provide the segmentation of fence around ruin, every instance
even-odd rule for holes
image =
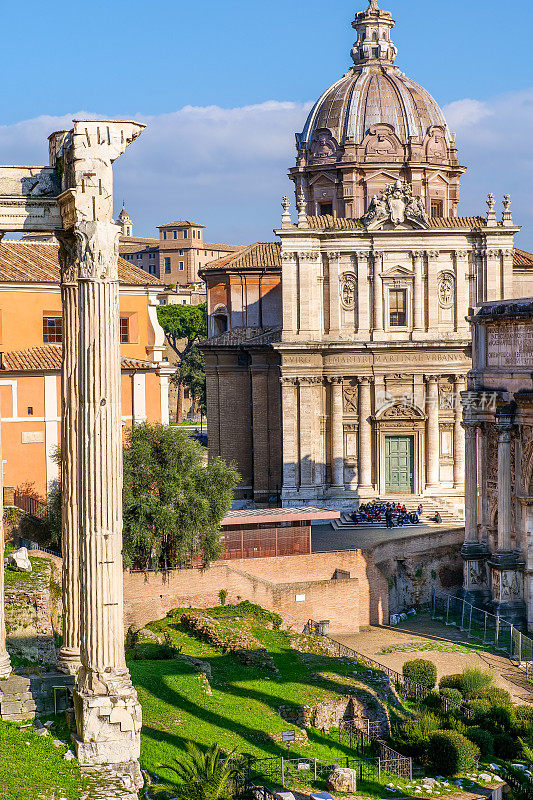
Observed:
[[[421,701],[427,698],[434,690],[427,687],[405,676],[365,655],[360,653],[322,633],[323,624],[310,619],[304,629],[304,633],[318,635],[325,639],[333,646],[336,656],[340,658],[349,658],[371,669],[385,673],[386,680],[394,686],[398,692],[410,699]],[[441,701],[445,712],[456,711],[469,719],[473,716],[473,712],[468,707],[441,695]]]
[[[432,600],[432,618],[441,621],[445,624],[457,627],[470,638],[478,640],[484,645],[495,649],[503,653],[517,666],[524,670],[527,679],[533,679],[533,640],[504,618],[472,605],[464,598],[451,595],[434,590]]]

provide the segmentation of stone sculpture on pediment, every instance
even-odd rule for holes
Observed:
[[[396,182],[387,186],[378,197],[374,194],[367,213],[361,220],[369,230],[374,230],[389,221],[394,227],[408,223],[420,228],[429,228],[429,220],[422,199],[412,195],[412,188],[410,184],[397,180]]]
[[[384,410],[380,416],[380,420],[398,419],[411,420],[418,420],[423,419],[422,413],[417,409],[406,404],[395,404]]]

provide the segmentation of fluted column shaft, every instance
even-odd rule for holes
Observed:
[[[465,422],[463,426],[465,431],[465,542],[471,543],[478,541],[478,516],[477,512],[478,472],[477,423]]]
[[[1,438],[1,425],[0,427],[0,546],[1,544],[0,553],[0,678],[7,678],[11,672],[11,664],[9,655],[6,648],[5,604],[4,587],[4,556],[5,546],[3,516],[4,509],[3,498],[3,468]]]
[[[115,679],[127,676],[124,649],[122,557],[122,438],[121,434],[120,357],[117,259],[115,253],[114,224],[94,222],[86,224],[87,254],[91,254],[88,262],[81,262],[78,286],[79,299],[79,436],[78,443],[79,477],[80,575],[81,605],[81,656],[80,685],[99,693]]]
[[[359,489],[368,489],[372,488],[372,444],[371,439],[372,431],[370,418],[371,412],[371,384],[368,378],[363,378],[360,383],[359,392],[360,409],[359,424],[359,452],[358,467]]]
[[[342,378],[331,378],[331,426],[332,448],[332,483],[334,488],[340,488],[344,489],[344,440],[343,417],[343,389]]]
[[[440,479],[440,452],[439,431],[438,382],[436,377],[430,376],[427,383],[427,434],[428,440],[427,444],[428,464],[427,474],[429,487],[437,487]]]
[[[498,424],[498,551],[511,551],[512,505],[511,445],[512,437],[512,424]]]
[[[62,329],[61,409],[61,523],[63,564],[62,570],[63,640],[57,663],[58,670],[75,675],[80,666],[80,604],[79,581],[79,538],[77,472],[78,361],[77,274],[77,256],[75,235],[63,234],[59,237],[60,243],[59,257],[61,268]]]
[[[298,456],[297,451],[297,418],[298,414],[296,392],[296,379],[288,377],[281,377],[282,397],[283,448],[283,489],[293,489],[296,487],[297,465]]]
[[[465,442],[464,431],[462,425],[462,410],[460,394],[465,388],[465,380],[461,377],[456,377],[454,384],[454,462],[453,468],[454,484],[455,488],[464,489],[465,473]]]

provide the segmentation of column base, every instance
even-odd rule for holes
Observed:
[[[138,761],[140,754],[140,733],[142,721],[142,710],[135,691],[131,686],[131,692],[119,695],[94,695],[78,690],[73,691],[74,709],[77,733],[75,740],[76,753],[81,767],[96,767],[112,764],[131,764],[131,774],[139,774]]]
[[[79,649],[63,647],[60,650],[56,664],[56,669],[62,673],[75,676],[79,671],[81,664]]]
[[[522,596],[523,586],[523,572],[526,564],[519,551],[500,551],[493,554],[488,562],[492,575],[492,599],[491,608],[492,612],[519,628],[525,627],[527,623],[527,617],[526,606]]]
[[[486,544],[475,541],[465,541],[461,550],[461,556],[464,561],[464,579],[461,594],[464,599],[473,606],[485,609],[492,599],[487,563],[491,554]]]
[[[0,679],[4,679],[9,677],[12,672],[12,668],[9,654],[5,650],[4,653],[0,655]]]

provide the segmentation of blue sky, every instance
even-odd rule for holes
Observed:
[[[138,233],[150,234],[157,223],[180,217],[196,218],[208,226],[207,237],[214,241],[248,241],[271,238],[279,219],[279,198],[290,188],[285,173],[294,160],[294,132],[301,129],[311,101],[348,68],[354,33],[350,24],[355,12],[366,6],[366,0],[324,0],[216,1],[148,0],[74,2],[58,0],[51,7],[38,0],[2,4],[2,15],[0,148],[0,163],[46,161],[45,135],[80,111],[101,116],[141,118],[149,124],[147,131],[116,165],[116,199],[125,199]],[[510,6],[496,0],[382,0],[381,6],[391,11],[398,22],[392,36],[399,49],[397,65],[434,95],[457,133],[460,153],[469,170],[463,181],[463,213],[485,213],[484,197],[489,190],[498,195],[511,191],[516,219],[527,227],[519,239],[523,246],[533,248],[533,212],[529,198],[533,167],[529,146],[533,131],[533,72],[530,59],[533,4],[530,0],[514,0]]]

